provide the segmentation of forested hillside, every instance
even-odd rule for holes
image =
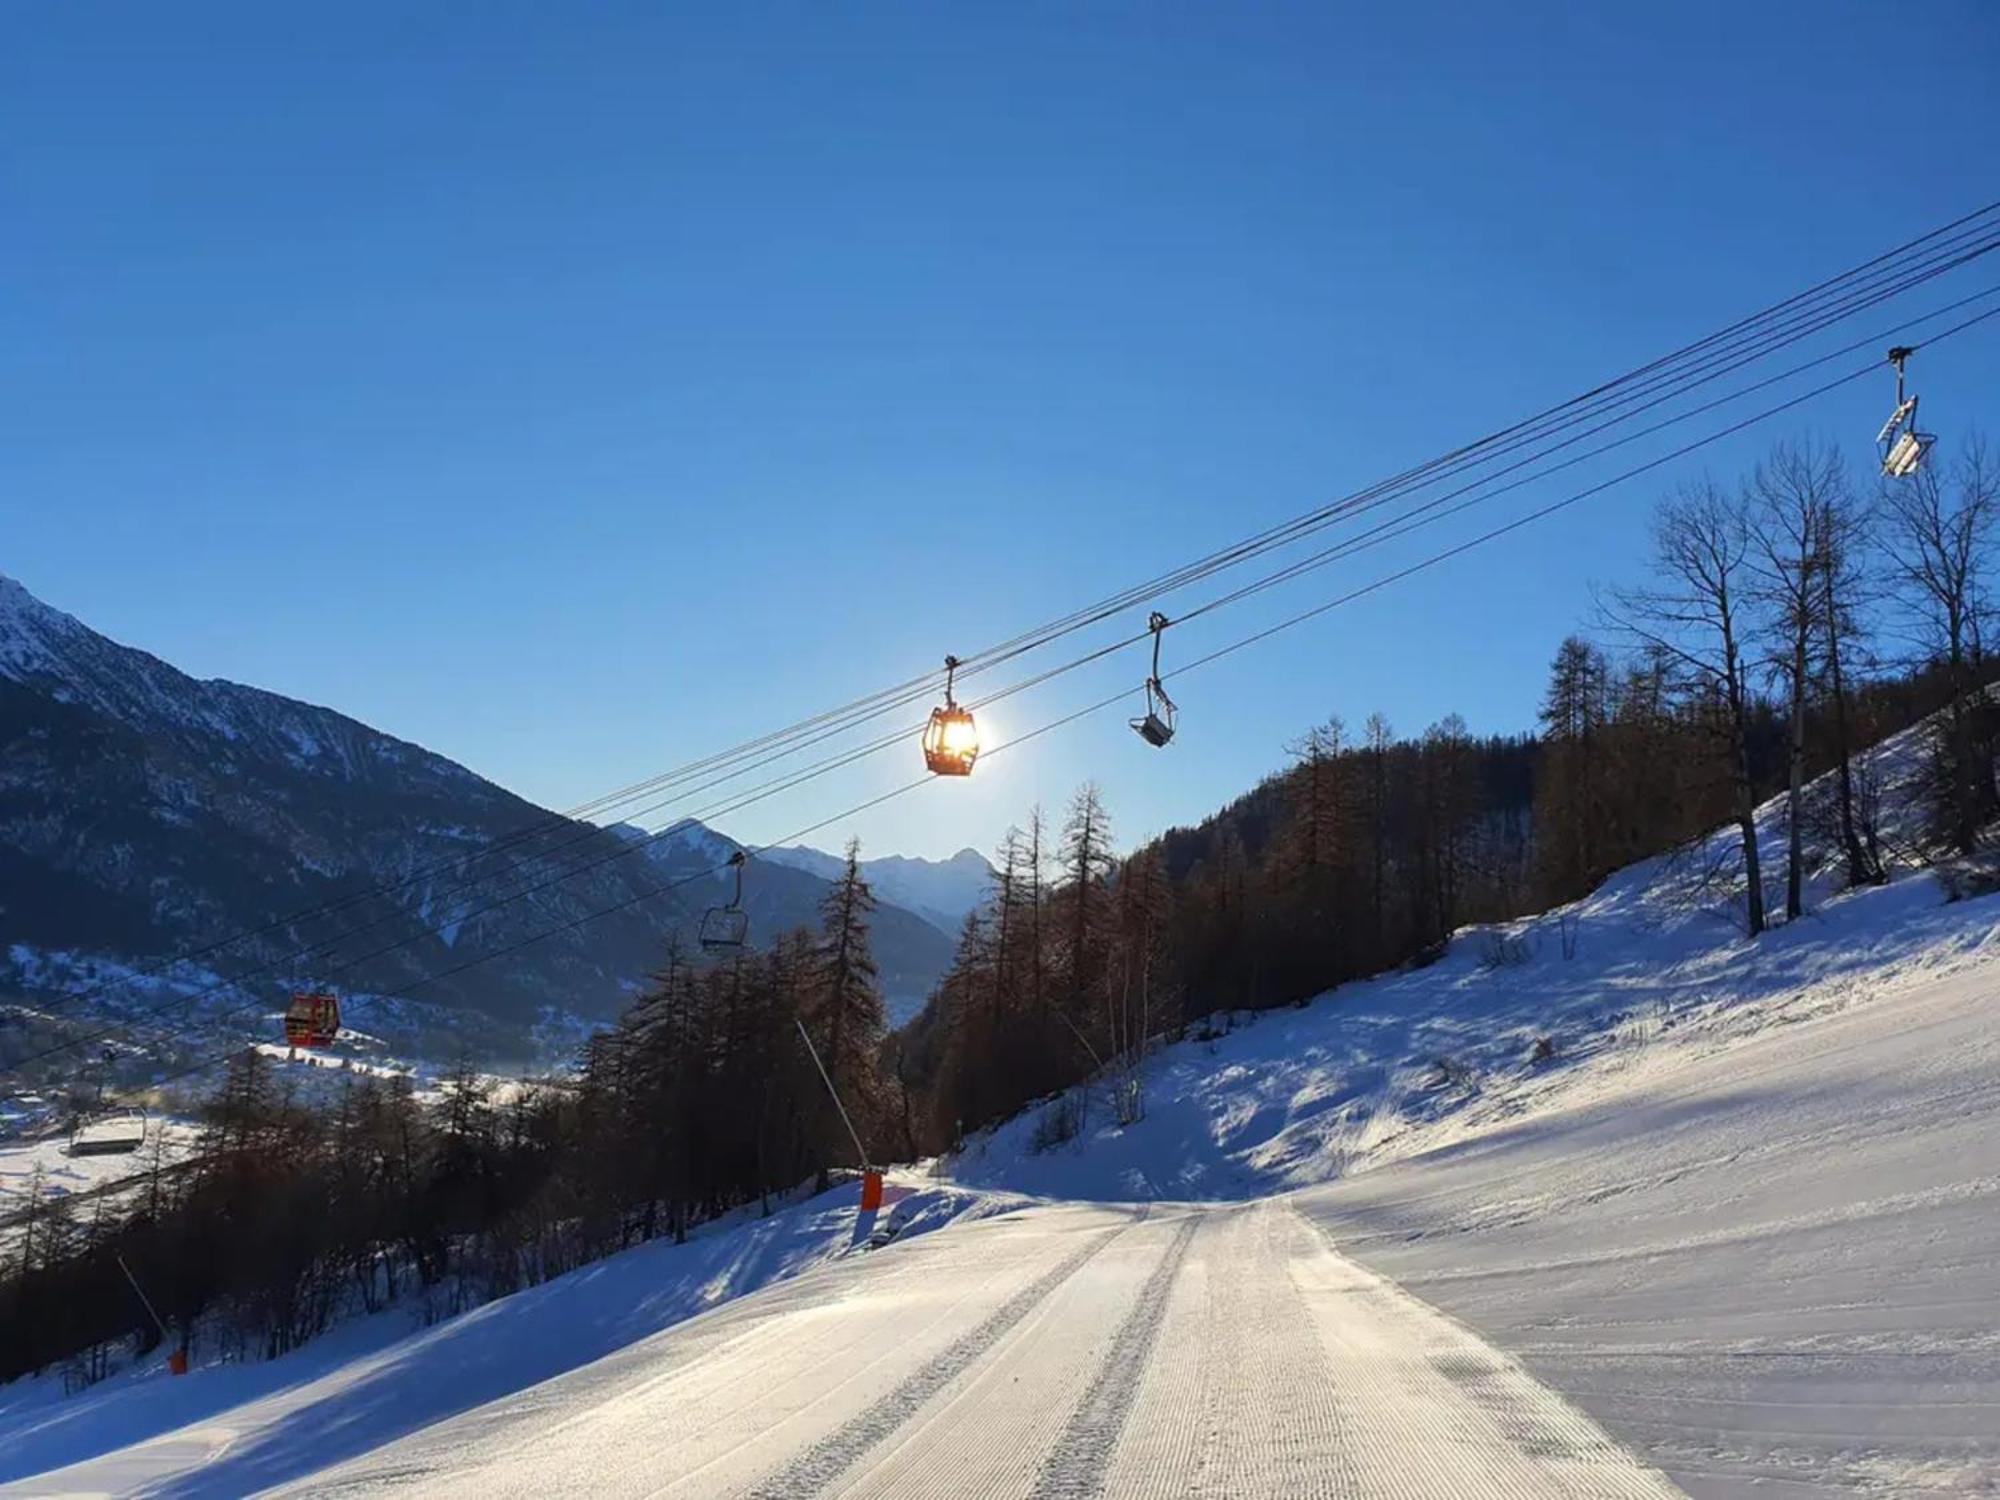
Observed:
[[[1980,690],[1995,676],[1984,649],[2000,470],[1976,438],[1945,468],[1871,495],[1833,450],[1805,442],[1779,446],[1733,489],[1704,478],[1659,502],[1649,575],[1596,601],[1594,632],[1557,642],[1534,736],[1477,738],[1455,714],[1406,739],[1373,714],[1355,732],[1338,716],[1306,730],[1289,748],[1291,764],[1212,818],[1114,858],[1109,809],[1085,786],[1054,828],[1035,810],[996,854],[997,894],[964,928],[953,969],[897,1051],[930,1107],[925,1144],[935,1144],[1097,1070],[1134,1069],[1145,1040],[1220,1011],[1296,1004],[1343,981],[1429,958],[1457,926],[1538,911],[1581,895],[1627,863],[1686,846],[1720,824],[1739,829],[1731,860],[1703,872],[1703,884],[1753,938],[1775,918],[1800,916],[1808,848],[1838,849],[1850,884],[1885,877],[1879,789],[1853,752],[1929,716],[1930,828],[1912,858],[1974,854],[2000,806],[1994,778],[2000,714]],[[1781,869],[1762,869],[1750,819],[1757,802],[1788,793],[1788,855]]]
[[[821,900],[816,928],[776,937],[767,950],[700,964],[670,940],[648,991],[588,1047],[576,1072],[505,1092],[465,1068],[428,1104],[402,1080],[345,1077],[331,1107],[311,1106],[252,1055],[238,1061],[213,1104],[199,1158],[81,1221],[45,1204],[8,1260],[0,1301],[9,1376],[144,1330],[118,1294],[117,1252],[156,1268],[159,1304],[176,1338],[224,1337],[272,1353],[315,1333],[357,1297],[369,1305],[416,1285],[475,1301],[865,1159],[912,1159],[1092,1076],[1120,1122],[1143,1118],[1148,1043],[1222,1023],[1229,1012],[1302,1003],[1348,979],[1433,959],[1456,927],[1540,909],[1583,894],[1610,872],[1652,854],[1702,862],[1681,881],[1749,938],[1803,913],[1806,868],[1832,854],[1842,884],[1876,883],[1898,866],[1947,859],[1976,882],[1995,811],[2000,720],[1984,691],[1988,567],[2000,478],[1978,445],[1871,502],[1830,452],[1780,448],[1733,492],[1709,483],[1661,503],[1651,575],[1601,600],[1594,634],[1556,642],[1535,735],[1476,738],[1455,715],[1402,739],[1377,715],[1352,733],[1338,717],[1302,730],[1283,769],[1212,817],[1121,854],[1103,797],[1085,785],[1055,822],[1032,809],[996,852],[991,897],[965,920],[952,967],[912,1025],[887,1031],[871,930],[874,903],[854,848]],[[1925,826],[1891,836],[1864,747],[1922,720]],[[1761,869],[1753,812],[1770,795],[1784,796],[1785,855]],[[1040,1116],[1050,1145],[1081,1124],[1059,1102]],[[821,1085],[807,1038],[846,1110]],[[1696,843],[1719,826],[1745,836]]]

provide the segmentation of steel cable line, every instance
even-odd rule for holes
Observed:
[[[1260,629],[1193,660],[1168,675],[1177,678],[1221,660],[1284,631],[1553,515],[1607,490],[1878,372],[1877,362],[1871,362],[1618,473],[1339,596]],[[595,919],[696,879],[710,879],[728,866],[718,865],[653,891],[639,894],[597,914],[586,914],[497,950],[493,957],[509,954],[559,932],[570,931]],[[753,856],[798,839],[940,779],[928,775],[903,784],[844,811],[753,850]],[[1130,697],[1129,687],[992,747],[982,755],[995,756]],[[1996,307],[1939,332],[1915,348],[1937,342],[2000,314]],[[430,978],[446,977],[483,963],[489,955],[481,955]],[[393,993],[389,998],[408,998],[427,978]]]
[[[602,855],[490,901],[484,905],[458,913],[433,926],[335,967],[343,972],[418,941],[441,930],[485,914],[516,899],[548,889],[580,874],[636,852],[651,842],[689,825],[694,818],[715,816],[731,812],[856,761],[900,742],[915,728],[903,730],[848,751],[806,771],[782,777],[755,788],[740,800],[728,801],[713,808],[704,808],[690,818],[680,820],[643,839],[625,844]],[[1500,476],[1495,474],[1430,501],[1321,553],[1302,559],[1270,575],[1210,601],[1180,618],[1184,621],[1212,611],[1385,540],[1404,535],[1429,521],[1415,521],[1411,518],[1443,506],[1444,502],[1488,483]],[[1587,452],[1439,512],[1432,520],[1453,514],[1595,456],[1779,382],[1853,350],[1870,340],[1862,340],[1743,388]],[[26,1061],[32,1061],[66,1048],[85,1044],[150,1019],[154,1019],[170,1010],[237,986],[258,974],[285,962],[239,974],[233,980],[169,1000],[144,1016],[118,1023],[103,1031],[67,1041]],[[1147,636],[1143,633],[1110,643],[1072,661],[1049,669],[972,703],[976,709],[1008,697],[1121,650]],[[405,914],[397,912],[292,956],[309,960],[330,959],[334,946],[359,932],[367,931]],[[1874,336],[1878,339],[1933,319],[1959,307],[1994,294],[1999,288],[1989,288]],[[1987,316],[1983,315],[1936,335],[1943,338]],[[594,828],[583,830],[582,837],[597,838],[601,831]],[[1835,384],[1864,375],[1872,364]],[[1687,450],[1679,450],[1655,462],[1664,462]],[[1519,468],[1530,459],[1509,467]],[[1615,424],[1604,423],[1596,431]],[[1810,399],[1814,392],[1800,399]]]
[[[2000,294],[2000,285],[1967,296],[1927,314],[1852,343],[1664,419],[1492,489],[1458,505],[1442,509],[1441,515],[1447,516],[1512,491],[1775,385],[1910,328]],[[1210,600],[1176,618],[1174,624],[1182,623],[1252,596],[1359,550],[1357,544],[1408,518],[1445,507],[1446,503],[1599,431],[1601,427],[1468,485],[1432,498],[1331,547],[1298,559],[1281,569]],[[1995,314],[1990,312],[1949,329],[1950,333]]]
[[[1553,474],[1784,381],[1872,343],[2000,293],[1996,285],[1724,395],[1461,502],[1415,524],[1406,523],[1531,462],[1569,445],[1564,443],[1520,463],[1436,497],[1323,550],[1182,613],[1172,623],[1184,623],[1417,528],[1545,478]],[[1081,657],[1046,670],[1007,689],[970,704],[973,710],[1150,639],[1150,629],[1119,638]],[[1994,314],[1988,313],[1943,331],[1940,338]],[[1843,383],[1877,367],[1873,364],[1836,383]]]
[[[1162,592],[1175,589],[1330,523],[1357,505],[1483,453],[1499,439],[1512,438],[1506,451],[1543,436],[1538,425],[1719,343],[1742,330],[1760,328],[1776,315],[1805,307],[1807,317],[1819,317],[1825,310],[1806,306],[1829,291],[1839,291],[1851,300],[1836,312],[1843,316],[1862,305],[1906,289],[1914,280],[1882,291],[1881,277],[1906,275],[1910,267],[1891,264],[1914,248],[1928,245],[1918,271],[1923,280],[1994,248],[1992,244],[1968,246],[1991,230],[1995,203],[1918,238],[1569,401],[1492,436],[1206,558],[964,659],[967,674],[1016,656]],[[469,871],[479,862],[554,829],[803,734],[814,728],[858,715],[863,721],[922,698],[939,674],[933,671],[723,751],[630,785],[503,837],[479,850],[287,916],[140,969],[139,978],[239,943],[314,919],[462,866]],[[131,977],[59,998],[58,1006],[131,984]],[[1794,329],[1762,327],[1762,337],[1788,336]],[[1878,279],[1855,290],[1850,284],[1873,273]],[[1648,393],[1643,386],[1623,400]],[[1753,359],[1773,345],[1745,356]]]
[[[1828,307],[1810,308],[1791,323],[1774,328],[1759,328],[1755,343],[1729,352],[1738,364],[1748,362],[1840,320],[1993,250],[2000,239],[1979,240],[1994,227],[1985,223],[1951,237],[1951,230],[1991,213],[1993,205],[1910,244],[1915,245],[1942,239],[1914,269],[1897,265],[1856,289],[1846,288],[1843,300]],[[702,768],[723,765],[743,758],[751,749],[761,746],[780,746],[762,764],[797,752],[910,703],[921,701],[939,674],[932,672],[833,710],[823,712],[796,725],[638,783],[580,806],[579,812],[594,811],[697,774]],[[1110,613],[1148,595],[1142,591],[1161,583],[1173,589],[1309,534],[1361,509],[1368,509],[1399,497],[1393,492],[1415,482],[1398,479],[1385,482],[1271,530],[1255,539],[1147,584],[1126,590]],[[239,934],[159,964],[160,968],[208,954],[259,935],[345,909],[364,900],[413,884],[433,874],[461,867],[469,872],[478,864],[551,828],[573,827],[572,816],[562,816],[501,839],[483,849],[442,862],[429,868],[314,908],[305,909],[246,934]],[[1638,387],[1611,403],[1600,403],[1600,411],[1647,396],[1653,397],[1635,410],[1643,411],[1728,373],[1731,365],[1707,371],[1675,372]],[[1003,649],[995,648],[967,660],[966,673],[1000,663],[1104,617],[1102,612],[1079,612],[1040,634],[1017,637]],[[1281,575],[1256,582],[1235,594],[1201,607],[1203,613],[1330,560],[1330,553],[1323,553],[1302,561]],[[1532,418],[1505,431],[1516,434],[1507,446],[1472,461],[1481,462],[1561,430],[1557,427],[1546,433],[1532,430],[1540,418]],[[1869,267],[1889,262],[1901,251],[1892,251],[1857,269],[1822,284],[1823,288],[1842,287]],[[237,982],[312,955],[303,950],[237,977]],[[126,980],[60,998],[50,1008],[56,1008],[131,982]],[[557,850],[596,836],[599,830],[589,827],[558,846]],[[1642,367],[1642,371],[1666,368],[1679,356],[1671,354]],[[1725,330],[1687,347],[1694,350],[1715,344],[1730,331]],[[1420,475],[1426,470],[1436,470],[1439,475],[1450,472],[1442,460],[1409,472]],[[1589,400],[1592,392],[1550,410],[1558,414]],[[1814,292],[1798,294],[1776,307],[1787,308],[1803,304]],[[1600,423],[1592,432],[1603,430],[1637,413],[1631,411]],[[1754,328],[1768,312],[1742,320],[1731,328]],[[1613,391],[1630,382],[1631,375],[1599,387],[1597,392]],[[798,738],[803,729],[821,725],[829,726],[810,738]],[[1504,474],[1546,455],[1538,453],[1509,466]],[[1457,451],[1461,455],[1474,452],[1493,441],[1489,439]],[[363,932],[401,914],[393,913],[361,928]],[[761,763],[754,763],[717,781],[732,779]],[[1680,380],[1678,387],[1656,395],[1661,385]],[[1585,433],[1556,446],[1567,447],[1590,433]],[[797,738],[797,743],[784,747],[787,737]],[[1474,484],[1488,482],[1497,475],[1490,475]],[[329,941],[338,942],[350,934],[342,934]],[[1573,416],[1567,420],[1572,425],[1581,418]],[[1345,555],[1338,548],[1331,555]],[[1104,653],[1093,653],[1086,661]]]
[[[1273,636],[1548,517],[1625,482],[1877,372],[1877,365],[1872,362],[1550,503],[1350,591],[1249,634],[1189,662],[1166,676],[1177,678],[1221,660]],[[462,973],[598,919],[716,875],[727,868],[726,863],[689,874],[582,915],[428,975],[380,998],[409,998],[420,986]],[[926,776],[901,785],[754,850],[758,855],[890,801],[938,778]],[[986,751],[988,758],[1130,697],[1128,686]],[[1944,329],[1913,347],[1919,349],[2000,315],[1995,307]],[[1438,519],[1438,515],[1402,522],[1395,535],[1405,534]],[[214,1065],[212,1058],[185,1072]],[[1114,647],[1092,654],[1092,660],[1109,653]]]
[[[1278,525],[1197,561],[1115,594],[1057,624],[1066,626],[1071,619],[1088,624],[1136,603],[1144,602],[1272,545],[1281,545],[1299,530],[1313,526],[1360,501],[1419,482],[1443,466],[1459,464],[1505,441],[1516,447],[1541,435],[1536,426],[1603,395],[1618,390],[1641,377],[1682,358],[1678,353],[1657,360],[1590,392],[1394,477]],[[1999,220],[1965,231],[1940,248],[1918,267],[1918,280],[1928,280],[1992,251],[2000,242],[1992,237]],[[1850,288],[1834,306],[1843,317],[1913,286],[1919,281],[1894,281],[1909,268],[1899,268],[1857,290]],[[1688,350],[1700,350],[1749,325],[1812,294],[1806,293],[1689,346]],[[1014,642],[1034,641],[1032,634],[991,650],[961,658],[967,664],[983,663],[996,652],[1019,654]],[[1969,215],[1958,223],[1991,215],[2000,203]],[[1858,274],[1865,266],[1821,285],[1829,288]],[[1891,252],[1867,264],[1871,266],[1901,252]],[[1928,240],[1944,234],[1955,225],[1922,238]],[[1786,332],[1799,326],[1795,323],[1786,326]]]

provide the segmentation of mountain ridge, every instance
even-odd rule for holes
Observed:
[[[289,986],[337,979],[354,993],[356,1022],[405,1046],[461,1048],[496,1058],[542,1056],[621,1009],[676,936],[690,944],[703,907],[719,898],[706,861],[683,840],[630,837],[548,811],[438,754],[331,709],[225,679],[196,679],[149,652],[111,640],[0,574],[0,991],[49,1000],[269,925],[273,932],[232,942],[205,964],[167,964],[163,976],[123,983],[81,1013],[122,1020],[167,1003],[188,1033],[241,1034],[244,1013],[275,1006]],[[895,1013],[913,1010],[949,960],[950,942],[931,920],[884,900],[875,927],[885,993]],[[745,896],[756,934],[814,922],[825,881],[775,863]],[[326,944],[330,954],[318,967],[286,962],[286,954]],[[340,915],[285,922],[284,914],[340,903]]]

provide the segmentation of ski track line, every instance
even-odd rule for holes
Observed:
[[[1265,1203],[1215,1212],[1166,1310],[1165,1327],[1102,1487],[1104,1494],[1151,1500],[1185,1496],[1282,1496],[1289,1500],[1337,1500],[1362,1494],[1325,1367],[1324,1353],[1287,1268],[1292,1227],[1282,1206]]]
[[[1357,1468],[1354,1494],[1376,1500],[1456,1500],[1481,1494],[1557,1500],[1679,1500],[1683,1492],[1618,1446],[1583,1412],[1473,1333],[1396,1285],[1337,1253],[1312,1223],[1287,1202],[1295,1247],[1289,1269],[1324,1347],[1334,1397],[1348,1425]]]
[[[1103,1232],[1017,1293],[977,1325],[848,1422],[816,1442],[749,1492],[755,1500],[791,1500],[829,1490],[861,1457],[909,1420],[923,1405],[984,1354],[1081,1268],[1144,1219],[1131,1223]]]
[[[848,1374],[785,1416],[835,1397],[850,1383],[865,1379],[876,1366],[901,1351],[881,1348],[879,1331],[864,1318],[852,1315],[800,1338],[796,1315],[772,1315],[759,1329],[774,1347],[762,1361],[733,1360],[727,1350],[714,1351],[714,1358],[742,1366],[717,1381],[706,1363],[709,1351],[694,1355],[680,1367],[627,1390],[616,1391],[551,1429],[548,1436],[587,1424],[595,1430],[581,1436],[594,1445],[578,1459],[588,1463],[594,1493],[621,1494],[632,1491],[630,1480],[655,1478],[663,1460],[656,1434],[664,1430],[714,1436],[749,1404],[743,1394],[766,1395],[798,1383],[802,1375],[845,1369]],[[550,1492],[539,1476],[515,1481],[509,1474],[505,1454],[486,1467],[495,1472],[463,1486],[466,1494],[500,1500],[533,1500]],[[764,1431],[746,1434],[674,1478],[674,1484],[761,1441]],[[953,1315],[956,1305],[943,1309],[911,1337],[918,1338]],[[544,1436],[516,1444],[516,1454],[547,1448]]]
[[[1044,1462],[1028,1500],[1093,1500],[1102,1494],[1113,1451],[1123,1431],[1165,1317],[1169,1295],[1194,1237],[1208,1215],[1190,1214],[1138,1295],[1136,1303],[1115,1334],[1109,1355]]]
[[[843,1500],[1017,1500],[1034,1489],[1045,1460],[1098,1377],[1149,1280],[1168,1257],[1186,1224],[1201,1215],[1182,1214],[1159,1220],[1118,1240],[1036,1309],[1022,1324],[863,1462],[838,1493]]]
[[[843,1302],[891,1296],[929,1269],[928,1244],[922,1241],[892,1266],[881,1267],[872,1254],[862,1267],[838,1260],[711,1310],[713,1319],[673,1325],[599,1361],[397,1440],[386,1447],[291,1482],[303,1493],[370,1492],[395,1488],[398,1481],[421,1485],[427,1495],[462,1494],[500,1500],[549,1494],[548,1470],[564,1462],[563,1445],[580,1449],[573,1462],[589,1466],[595,1494],[629,1493],[633,1476],[654,1479],[662,1462],[661,1431],[710,1436],[742,1406],[730,1397],[759,1380],[780,1388],[804,1372],[843,1368],[847,1356],[880,1339],[865,1317],[842,1316],[814,1329],[816,1316]],[[825,1400],[900,1350],[886,1348],[811,1401]],[[497,1435],[546,1415],[555,1420],[526,1437],[487,1446],[486,1433]],[[760,1430],[674,1478],[678,1482],[764,1437]],[[617,1384],[625,1370],[665,1362],[666,1368],[629,1386]],[[992,1270],[1001,1277],[1037,1257],[1032,1246]],[[920,1333],[950,1318],[964,1298],[938,1312]],[[390,1448],[397,1450],[395,1468],[373,1467]],[[744,1366],[716,1374],[717,1359]],[[821,1294],[829,1280],[837,1295],[830,1303]],[[801,1361],[801,1323],[810,1357]],[[858,1286],[845,1285],[858,1269],[863,1278]]]
[[[1012,1279],[1049,1257],[1045,1246],[1034,1244],[1000,1263],[979,1266],[975,1284],[945,1298],[920,1326],[886,1339],[884,1331],[910,1315],[886,1311],[871,1319],[847,1299],[809,1311],[861,1324],[856,1336],[842,1347],[858,1347],[865,1356],[857,1367],[843,1371],[823,1358],[794,1359],[784,1377],[756,1394],[749,1406],[725,1405],[708,1416],[676,1409],[661,1414],[674,1430],[693,1433],[682,1445],[708,1443],[708,1449],[683,1456],[696,1461],[642,1492],[647,1500],[674,1493],[690,1493],[704,1500],[715,1495],[753,1493],[766,1464],[755,1451],[766,1445],[784,1445],[783,1431],[794,1423],[838,1423],[841,1431],[860,1415],[841,1418],[848,1409],[872,1410],[880,1398],[870,1399],[869,1386],[879,1389],[896,1379],[897,1367],[924,1362],[926,1348],[956,1345],[950,1329],[984,1301],[995,1283]],[[659,1444],[633,1435],[627,1443],[638,1449],[638,1458],[621,1466],[620,1475],[660,1468]],[[915,1281],[944,1268],[931,1265],[921,1249],[912,1259],[909,1279]],[[780,1408],[761,1419],[755,1403],[777,1400]],[[800,1398],[786,1395],[794,1387],[805,1388]],[[1125,1225],[1095,1233],[1117,1235]],[[950,1248],[939,1245],[932,1254],[946,1255]]]
[[[727,1477],[726,1466],[771,1439],[779,1429],[847,1393],[850,1387],[868,1380],[877,1369],[910,1354],[913,1346],[930,1343],[931,1335],[963,1315],[968,1305],[978,1302],[991,1284],[1020,1272],[1023,1264],[1040,1258],[1032,1248],[1000,1266],[988,1266],[975,1287],[961,1292],[938,1309],[919,1329],[903,1331],[894,1341],[883,1338],[888,1319],[869,1321],[847,1310],[844,1319],[862,1324],[842,1347],[875,1347],[877,1353],[803,1402],[795,1404],[757,1430],[732,1435],[734,1441],[644,1494],[648,1500],[706,1481],[712,1487],[695,1492],[704,1499],[720,1491],[737,1492],[738,1479]],[[825,1359],[794,1361],[793,1372],[779,1387],[819,1378],[827,1363]],[[649,1443],[637,1464],[626,1464],[623,1473],[640,1466],[658,1467],[657,1448]],[[740,1410],[726,1407],[713,1418],[718,1426],[739,1420]],[[689,1427],[689,1413],[679,1411],[667,1414],[677,1426]],[[1124,1232],[1129,1224],[1095,1232],[1112,1238]],[[938,1269],[927,1265],[912,1265],[912,1276]],[[710,1472],[724,1466],[725,1476]]]

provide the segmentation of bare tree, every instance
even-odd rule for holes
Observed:
[[[1786,913],[1788,921],[1803,914],[1806,734],[1808,706],[1818,678],[1814,653],[1824,634],[1832,512],[1845,494],[1845,468],[1836,449],[1807,441],[1779,445],[1755,469],[1746,490],[1744,508],[1752,542],[1751,590],[1771,642],[1770,665],[1783,686],[1787,703],[1788,741]]]
[[[1614,627],[1672,660],[1721,711],[1713,716],[1730,776],[1746,886],[1746,929],[1753,938],[1764,931],[1765,921],[1749,755],[1750,702],[1746,635],[1751,539],[1741,506],[1722,493],[1711,480],[1682,488],[1658,507],[1653,527],[1655,587],[1616,591],[1605,611]]]
[[[1848,885],[1879,884],[1886,878],[1879,842],[1878,799],[1872,776],[1865,786],[1858,786],[1853,764],[1853,733],[1848,686],[1851,670],[1866,663],[1867,639],[1863,622],[1867,608],[1880,596],[1878,586],[1871,580],[1869,562],[1869,513],[1850,488],[1831,498],[1825,517],[1825,554],[1821,568],[1823,652],[1835,761],[1836,826],[1844,854]]]
[[[1979,727],[1984,715],[1974,697],[1983,684],[1983,634],[1989,606],[1985,586],[1996,506],[2000,506],[2000,473],[1980,439],[1970,439],[1947,478],[1930,464],[1884,491],[1887,544],[1896,569],[1898,590],[1926,660],[1940,673],[1948,700],[1937,768],[1938,797],[1941,828],[1959,852],[1970,853],[1995,803],[1991,754]]]

